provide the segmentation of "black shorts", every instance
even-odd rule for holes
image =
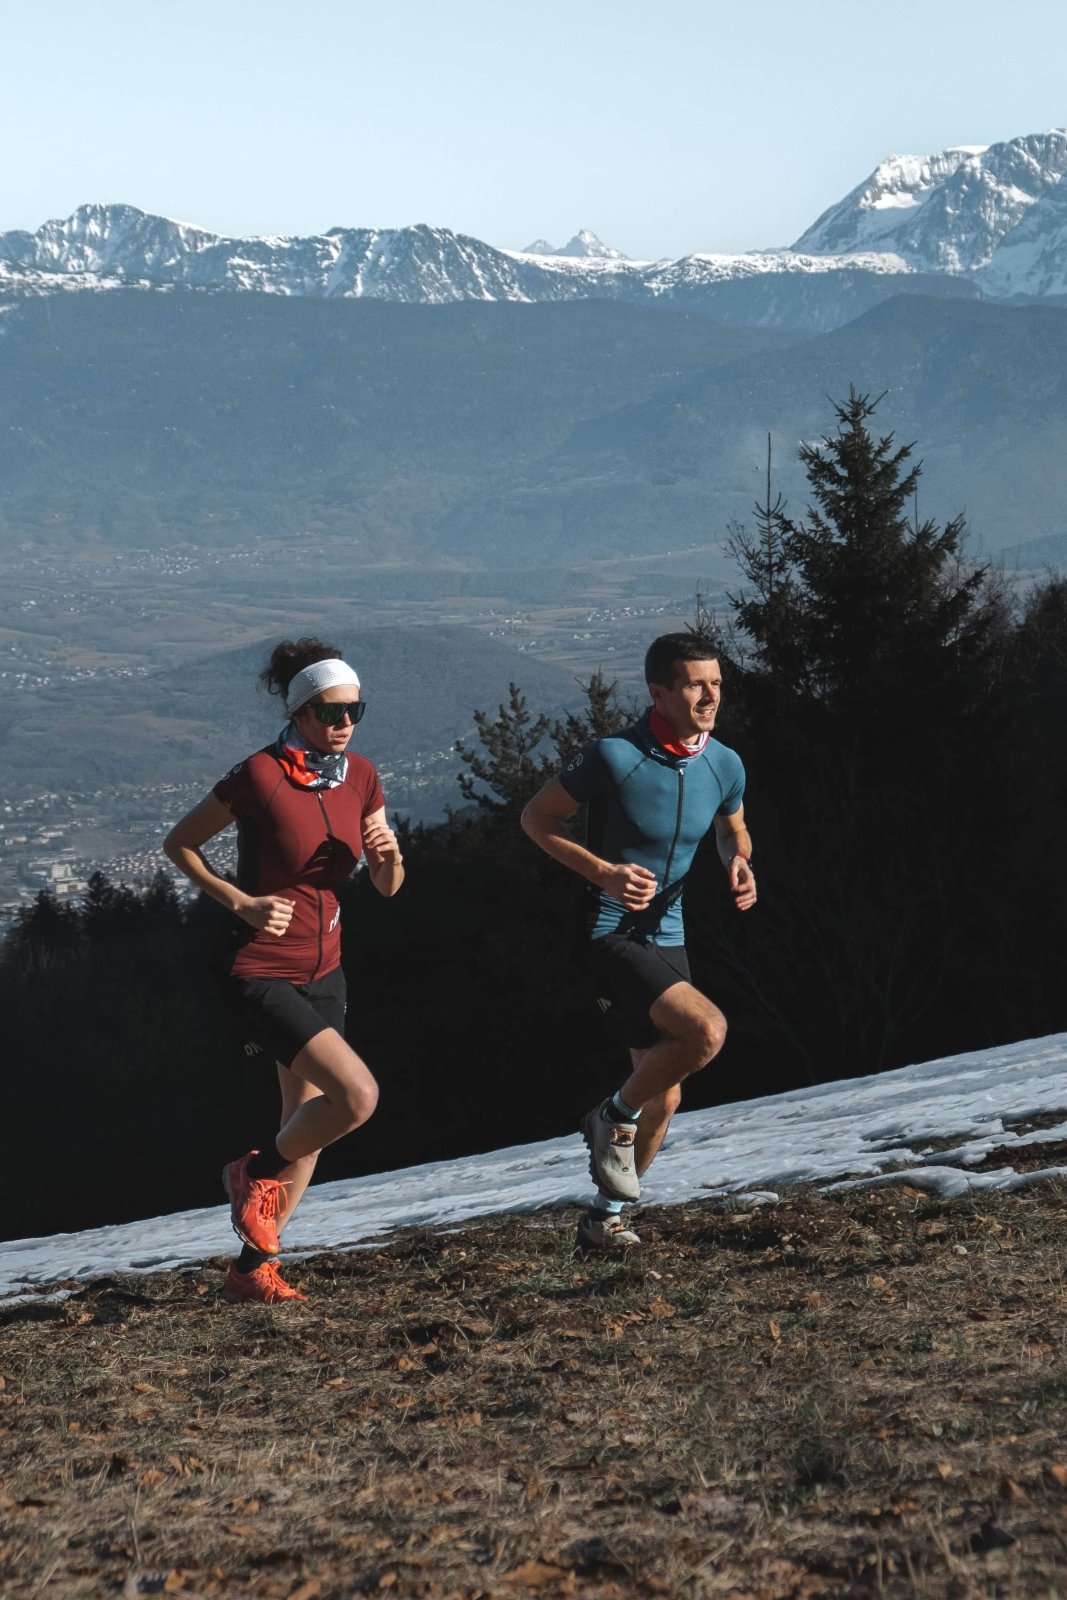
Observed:
[[[346,984],[342,969],[338,967],[323,977],[301,986],[284,979],[231,977],[228,981],[229,995],[247,1026],[250,1041],[258,1045],[270,1058],[288,1067],[308,1042],[325,1028],[333,1028],[344,1037],[346,1001]]]
[[[651,1007],[665,991],[680,981],[691,982],[687,953],[684,945],[662,946],[609,933],[590,942],[588,958],[588,971],[598,1003],[611,1029],[629,1049],[646,1049],[657,1043],[663,1036],[649,1016]]]

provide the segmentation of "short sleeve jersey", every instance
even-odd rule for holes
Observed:
[[[638,913],[629,910],[602,890],[598,890],[591,937],[621,934],[666,945],[685,943],[682,897],[685,879],[699,844],[714,823],[715,815],[734,815],[742,804],[745,782],[744,768],[738,754],[711,738],[698,755],[682,757],[669,753],[653,738],[648,714],[619,734],[595,742],[577,755],[559,774],[559,781],[572,799],[589,805],[588,848],[611,863],[631,862],[648,868],[656,875],[657,891],[650,905]]]
[[[232,811],[238,830],[238,885],[251,896],[278,895],[294,901],[293,917],[282,937],[242,925],[239,945],[230,970],[235,977],[283,978],[301,985],[325,975],[340,963],[340,911],[336,891],[357,865],[362,849],[363,821],[385,804],[374,765],[359,755],[349,754],[346,780],[331,789],[308,789],[293,782],[268,746],[238,764],[214,787],[213,794]]]

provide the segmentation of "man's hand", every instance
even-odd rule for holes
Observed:
[[[371,818],[364,825],[362,836],[363,846],[370,864],[375,869],[387,863],[401,864],[402,858],[399,845],[394,831],[382,820]]]
[[[295,902],[278,896],[266,896],[250,899],[235,913],[253,928],[281,937],[287,931],[293,912]]]
[[[742,855],[735,855],[728,866],[729,888],[737,909],[743,911],[755,906],[757,899],[755,878],[750,862]]]
[[[600,885],[609,896],[622,904],[629,910],[642,910],[650,904],[658,887],[655,875],[647,868],[631,863],[624,863],[608,867],[600,878]]]

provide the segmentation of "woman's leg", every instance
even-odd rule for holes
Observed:
[[[320,1150],[366,1122],[373,1113],[378,1100],[378,1087],[368,1068],[334,1028],[325,1028],[308,1041],[290,1063],[289,1073],[319,1092],[299,1101],[283,1123],[276,1142],[278,1153],[292,1165],[316,1156]]]
[[[306,1295],[292,1289],[278,1274],[274,1255],[245,1243],[239,1255],[231,1265],[225,1292],[230,1300],[261,1300],[267,1302],[292,1299],[306,1300]],[[277,1231],[279,1236],[288,1224],[313,1175],[318,1155],[317,1150],[293,1161],[279,1173],[277,1182],[284,1187],[286,1194],[284,1206],[279,1208]],[[281,1094],[281,1127],[285,1126],[303,1105],[322,1097],[322,1091],[278,1062],[277,1069]],[[267,1268],[266,1276],[258,1269]]]
[[[279,1224],[279,1234],[283,1231],[312,1178],[318,1157],[318,1150],[295,1160],[279,1174],[278,1181],[286,1187],[287,1201],[283,1220]],[[321,1092],[312,1083],[295,1075],[289,1068],[278,1062],[277,1069],[282,1101],[280,1127],[284,1127],[301,1105],[318,1097]]]
[[[266,1258],[278,1253],[278,1227],[304,1192],[320,1150],[365,1122],[375,1109],[379,1090],[369,1070],[334,1027],[324,1027],[302,1047],[286,1069],[290,1077],[304,1087],[285,1096],[287,1080],[283,1079],[283,1123],[272,1150],[254,1151],[226,1166],[222,1180],[231,1201],[231,1218],[234,1229],[250,1248]],[[287,1185],[291,1174],[293,1190]]]

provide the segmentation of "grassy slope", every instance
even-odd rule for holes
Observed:
[[[777,1208],[732,1216],[703,1205],[643,1213],[643,1249],[621,1262],[574,1258],[570,1220],[548,1215],[497,1220],[446,1233],[406,1232],[372,1250],[292,1264],[313,1299],[276,1310],[228,1307],[219,1299],[220,1268],[84,1286],[62,1305],[10,1311],[0,1337],[0,1586],[7,1597],[164,1593],[320,1600],[351,1595],[600,1597],[659,1594],[784,1600],[812,1596],[1055,1596],[1067,1553],[1062,1223],[1065,1187],[1046,1183],[1012,1194],[946,1204],[908,1190],[795,1195]]]

